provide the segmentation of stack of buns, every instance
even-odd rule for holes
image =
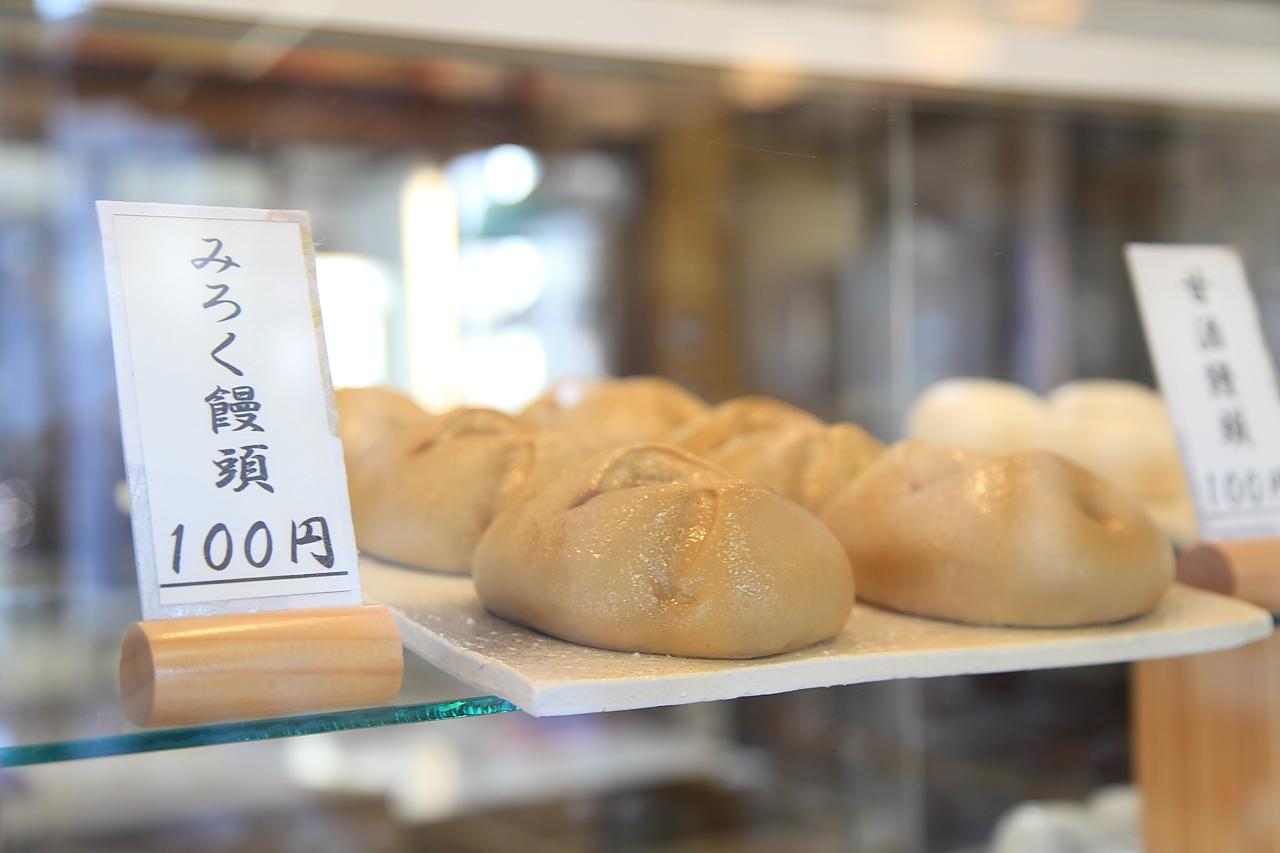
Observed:
[[[998,385],[985,388],[1008,417],[992,420],[974,411],[962,388],[937,394],[914,413],[913,432],[950,433],[978,451],[910,442],[888,448],[853,423],[830,424],[771,397],[742,397],[711,407],[669,381],[641,378],[560,383],[514,417],[482,408],[431,415],[384,388],[340,390],[338,402],[358,545],[366,553],[424,569],[472,574],[481,602],[504,618],[574,642],[617,650],[718,658],[748,658],[790,651],[829,639],[845,628],[856,593],[867,602],[915,614],[972,623],[1053,627],[1115,621],[1153,609],[1172,580],[1169,544],[1142,507],[1119,487],[1052,451],[1025,452],[1049,431],[1039,398]],[[1091,445],[1056,438],[1077,457]],[[1084,414],[1089,408],[1069,399],[1063,409]]]

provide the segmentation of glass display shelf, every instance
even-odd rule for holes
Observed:
[[[135,592],[127,588],[77,596],[30,588],[23,590],[0,590],[0,767],[6,767],[297,736],[515,712],[516,706],[495,696],[475,696],[476,691],[406,652],[404,683],[393,706],[351,709],[291,716],[164,728],[143,728],[127,719],[119,696],[117,674],[120,641],[127,626],[140,617]]]
[[[653,659],[644,672],[625,654],[624,678],[619,678],[613,653],[580,650],[568,666],[557,666],[538,638],[532,638],[533,660],[547,666],[511,670],[540,689],[523,692],[492,681],[473,660],[454,670],[445,658],[427,654],[452,671],[463,673],[479,687],[467,684],[406,652],[403,684],[394,704],[381,706],[172,727],[143,728],[129,721],[118,691],[119,644],[127,627],[139,617],[135,593],[130,587],[80,595],[0,587],[0,767],[5,767],[288,737],[501,714],[525,708],[533,714],[590,714],[597,711],[701,702],[829,684],[1104,663],[1235,647],[1269,633],[1273,620],[1253,606],[1184,588],[1174,589],[1159,612],[1136,622],[1079,630],[1096,634],[1091,645],[1080,638],[1047,638],[1014,630],[954,627],[930,622],[928,631],[891,629],[888,644],[870,657],[895,663],[864,678],[848,670],[811,684],[788,681],[787,668],[796,662],[730,662],[728,670],[757,667],[747,690],[737,677],[731,689],[700,693],[706,687],[686,671],[690,666],[703,676],[710,663]],[[482,613],[453,606],[444,591],[416,579],[415,594],[431,590],[426,600],[453,612],[453,624],[468,623],[473,634],[462,647],[489,651],[488,666],[501,671],[504,655],[518,654],[523,641],[516,630],[486,623]],[[547,698],[566,672],[581,676],[590,659],[604,666],[593,694],[571,678],[569,707]],[[910,617],[863,614],[858,649],[874,648],[880,622]],[[626,679],[640,678],[649,690],[639,704],[625,704],[619,697],[636,702],[636,687]],[[781,679],[768,690],[761,689],[766,669]],[[425,621],[438,626],[449,622],[448,612]],[[366,564],[365,579],[376,584],[377,574]],[[482,695],[486,690],[515,698],[519,705],[495,695]],[[825,664],[840,664],[836,655]]]

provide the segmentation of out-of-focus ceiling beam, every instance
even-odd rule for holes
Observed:
[[[378,34],[435,41],[730,68],[760,67],[780,72],[983,92],[1269,113],[1280,111],[1280,51],[1264,40],[1232,39],[1153,26],[1153,35],[1133,26],[1111,30],[1083,25],[1096,5],[1085,0],[1037,0],[1029,5],[1043,13],[1026,20],[985,14],[981,3],[911,3],[902,10],[865,4],[763,2],[759,0],[469,0],[460,3],[441,0],[288,0],[264,5],[260,0],[101,0],[99,6],[280,26]],[[1213,13],[1179,2],[1136,4],[1130,0],[1125,7],[1143,8],[1148,16],[1195,14],[1232,15],[1248,6],[1237,2],[1212,3]],[[1280,24],[1279,10],[1265,10],[1265,25]],[[1254,5],[1247,13],[1256,30],[1261,12]]]

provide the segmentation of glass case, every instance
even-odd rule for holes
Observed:
[[[433,410],[467,403],[515,411],[559,377],[657,374],[712,400],[763,393],[897,441],[913,399],[947,376],[994,377],[1043,393],[1075,378],[1103,377],[1155,383],[1122,255],[1129,241],[1234,244],[1244,257],[1268,337],[1280,335],[1280,255],[1268,209],[1280,187],[1280,6],[1176,0],[981,2],[702,0],[439,4],[333,2],[319,7],[182,0],[0,0],[0,390],[0,715],[0,845],[14,850],[311,849],[1042,851],[1141,849],[1127,665],[885,682],[616,714],[535,720],[408,654],[404,688],[393,706],[167,729],[141,729],[126,721],[115,684],[120,635],[139,616],[95,199],[303,209],[311,215],[333,384],[397,386]]]

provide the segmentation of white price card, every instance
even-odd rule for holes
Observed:
[[[360,604],[360,588],[344,467],[316,293],[314,254],[306,212],[98,201],[138,575],[144,618]]]
[[[1176,431],[1186,475],[1196,507],[1201,538],[1209,541],[1280,536],[1280,402],[1273,365],[1240,257],[1234,249],[1225,246],[1132,244],[1126,247],[1126,255],[1156,373]]]

